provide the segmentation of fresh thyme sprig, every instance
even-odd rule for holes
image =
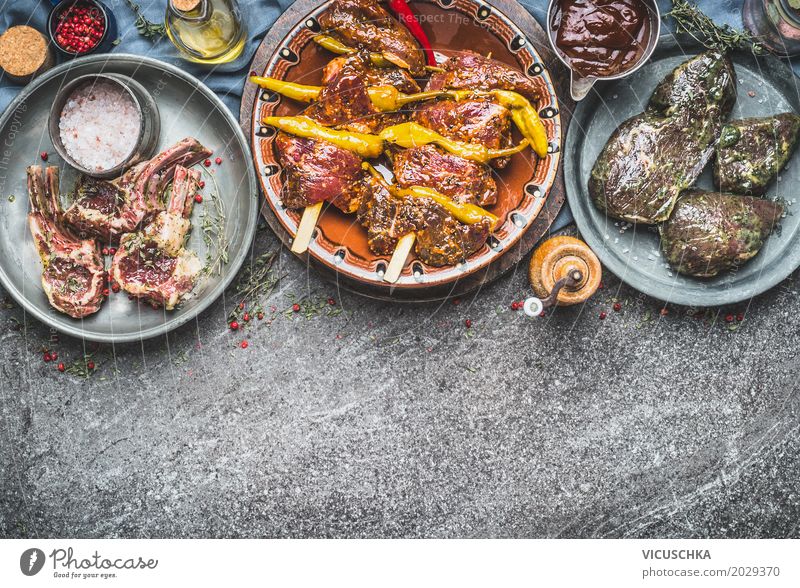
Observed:
[[[135,25],[140,35],[151,40],[158,40],[166,35],[166,29],[164,23],[156,23],[149,20],[142,14],[140,6],[131,0],[126,0],[126,2],[130,8],[136,15]]]
[[[672,0],[672,8],[664,17],[671,17],[676,23],[676,32],[686,34],[707,48],[721,51],[736,50],[748,50],[755,54],[764,54],[764,49],[756,37],[745,31],[740,31],[726,24],[719,25],[699,9],[695,3],[688,0]]]
[[[245,267],[237,283],[236,294],[236,299],[240,301],[228,317],[228,322],[242,319],[245,312],[254,318],[259,313],[263,313],[265,303],[272,293],[282,276],[276,276],[273,270],[273,265],[277,258],[277,252],[269,251],[256,258],[250,266]]]

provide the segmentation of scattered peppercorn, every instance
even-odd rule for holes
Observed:
[[[211,160],[209,159],[207,159],[203,161],[204,166],[209,167],[211,166]]]
[[[196,194],[194,198],[195,202],[198,203],[198,204],[203,202],[203,198],[202,195],[198,194]]]
[[[95,368],[96,367],[94,362],[90,360],[89,360],[86,365],[87,369],[90,370],[94,370]]]
[[[452,302],[453,305],[458,306],[461,302],[460,298],[454,298]]]
[[[330,297],[327,300],[328,305],[330,305],[332,306],[336,304],[336,302],[334,298]]]
[[[742,322],[744,319],[744,314],[742,313],[737,314],[737,318],[736,316],[738,322]]]
[[[40,154],[40,156],[43,161],[47,161],[48,159],[48,154],[46,151],[42,151]]]
[[[116,254],[117,250],[116,248],[109,248],[109,255],[113,256]]]
[[[111,288],[114,293],[118,293],[120,291],[120,287],[118,284],[114,283],[115,284],[112,284]]]
[[[242,349],[246,349],[248,346],[248,342],[245,340],[243,340],[240,345]]]
[[[622,305],[618,302],[617,302],[613,304],[613,310],[616,312],[620,312],[622,308]]]
[[[251,317],[250,317],[249,313],[245,312],[242,317],[245,322],[249,322]]]
[[[256,76],[258,75],[256,71],[252,70],[254,71],[250,71],[250,76]]]
[[[264,316],[264,313],[262,312],[258,312],[257,315],[258,320],[263,320]]]
[[[601,281],[598,286],[598,289],[604,289],[604,283]]]
[[[543,310],[542,310],[539,315],[540,317],[544,317],[546,316],[546,312]]]
[[[239,326],[239,323],[235,320],[231,322],[229,326],[231,330],[238,330]]]
[[[58,371],[61,372],[65,372],[66,368],[64,363],[59,363],[57,367]]]
[[[109,249],[104,247],[103,249],[102,247],[102,254],[105,256],[109,255]]]
[[[110,295],[110,291],[108,288],[104,288],[103,291],[103,296],[107,297]]]
[[[730,323],[734,321],[734,315],[730,314],[729,314],[725,316],[725,321],[729,323]]]
[[[223,161],[221,157],[217,157],[215,160],[215,163],[218,165],[220,165],[222,162]]]
[[[58,359],[58,356],[57,352],[51,352],[50,354],[52,362]]]
[[[465,321],[465,325],[468,329],[472,327],[472,322],[470,319],[466,319]]]
[[[662,316],[666,316],[670,313],[669,312],[667,308],[662,308],[660,311],[660,315]]]
[[[299,312],[301,308],[299,304],[295,303],[294,305],[293,303],[292,310],[295,312]]]
[[[45,352],[43,356],[44,363],[45,362],[50,362],[52,359],[50,352]]]
[[[605,320],[606,316],[607,318],[607,314],[605,311],[601,311],[603,312],[600,312],[599,317],[600,320]]]
[[[199,186],[201,189],[205,187],[205,181],[200,180],[202,181],[199,182]]]

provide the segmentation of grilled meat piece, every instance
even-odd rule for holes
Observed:
[[[65,217],[67,223],[83,234],[96,237],[104,243],[116,243],[122,234],[134,231],[145,218],[163,209],[161,196],[166,186],[173,177],[176,165],[191,166],[209,156],[211,152],[193,138],[186,138],[147,161],[139,164],[129,170],[119,178],[110,181],[81,176],[75,187],[72,204],[67,211]]]
[[[355,212],[359,208],[364,189],[364,179],[367,173],[361,168],[362,161],[360,157],[352,152],[325,141],[297,137],[281,132],[275,137],[275,144],[281,165],[286,175],[286,180],[282,197],[283,204],[288,208],[303,208],[321,201],[329,201],[346,213]]]
[[[716,150],[716,158],[714,166],[714,177],[716,186],[722,191],[742,194],[763,195],[772,181],[789,160],[795,149],[800,128],[800,116],[793,113],[784,113],[772,117],[744,119],[730,122],[722,128]]]
[[[679,198],[669,220],[660,226],[662,249],[668,262],[678,272],[696,277],[711,277],[755,256],[783,213],[783,207],[778,203],[748,196],[692,190],[685,193]]]
[[[98,245],[94,240],[78,238],[61,224],[63,214],[59,193],[58,168],[53,166],[47,168],[45,177],[40,166],[27,167],[27,178],[30,209],[28,220],[30,230],[43,265],[42,285],[51,305],[58,310],[74,318],[83,318],[98,311],[103,301],[103,284],[104,268]]]
[[[373,252],[378,255],[391,255],[395,248],[400,237],[416,231],[421,225],[422,220],[419,208],[409,199],[398,198],[391,194],[388,189],[374,178],[369,177],[364,181],[368,196],[363,199],[356,218],[367,230],[368,245]]]
[[[419,91],[419,87],[407,71],[394,68],[377,68],[371,65],[364,53],[332,59],[325,68],[323,76],[323,88],[317,101],[308,108],[304,114],[326,126],[334,126],[343,127],[356,132],[374,133],[389,125],[402,122],[403,115],[398,113],[382,113],[372,104],[367,91],[368,86],[393,86],[403,93],[414,93]]]
[[[469,99],[464,101],[442,100],[422,104],[414,113],[413,117],[416,122],[451,139],[471,143],[481,144],[491,149],[501,149],[511,146],[511,118],[509,109],[490,100]],[[506,157],[492,160],[491,166],[503,169],[510,159]]]
[[[539,97],[536,87],[532,80],[517,69],[504,63],[478,54],[470,51],[466,51],[451,57],[440,66],[446,71],[434,73],[427,84],[426,90],[458,89],[479,90],[506,89],[514,91],[526,97],[535,104]]]
[[[424,75],[425,58],[423,53],[407,29],[385,11],[376,0],[334,0],[329,8],[319,16],[318,21],[324,32],[351,47],[383,54],[388,60],[397,65],[406,64],[413,75],[419,77]]]
[[[728,58],[718,53],[704,53],[679,66],[659,84],[646,111],[623,122],[610,138],[595,163],[587,186],[596,206],[613,217],[628,221],[652,224],[666,220],[681,192],[692,185],[710,159],[724,117],[730,113],[736,94],[732,64]]]
[[[175,169],[171,196],[166,210],[158,213],[140,232],[124,234],[113,260],[110,272],[112,280],[131,295],[170,310],[174,309],[191,291],[202,268],[202,264],[195,253],[184,248],[185,238],[191,227],[190,217],[195,194],[199,186],[200,172],[179,165]]]
[[[400,187],[421,186],[431,188],[459,202],[466,202],[483,206],[495,204],[497,196],[497,186],[487,166],[447,153],[432,144],[403,150],[393,156],[393,172]]]
[[[373,178],[368,178],[365,183],[368,196],[363,200],[358,216],[359,222],[367,229],[369,245],[373,252],[380,255],[390,255],[394,250],[399,238],[412,232],[416,233],[416,254],[419,259],[430,266],[452,265],[467,258],[484,244],[490,233],[490,223],[487,219],[472,225],[461,224],[443,208],[428,198],[399,198],[393,195],[382,185]]]

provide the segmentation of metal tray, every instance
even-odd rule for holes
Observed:
[[[92,56],[65,63],[33,81],[12,103],[0,119],[0,282],[13,298],[31,315],[61,332],[93,341],[118,343],[145,339],[163,334],[191,320],[210,305],[232,280],[243,262],[253,239],[258,215],[258,189],[246,139],[233,116],[215,94],[197,79],[174,66],[146,57],[120,54]],[[47,127],[49,109],[58,88],[77,76],[101,71],[124,74],[141,83],[156,98],[161,116],[161,130],[158,148],[163,148],[186,136],[195,137],[225,161],[221,166],[213,165],[221,203],[225,209],[225,233],[228,243],[228,261],[219,271],[200,279],[191,298],[174,311],[157,310],[130,300],[123,294],[112,294],[97,313],[80,320],[70,318],[50,307],[41,285],[41,264],[27,225],[28,204],[25,167],[40,162],[39,153],[46,150],[50,155],[48,164],[61,166],[62,198],[70,190],[78,173],[58,158],[50,142]],[[208,251],[199,226],[204,207],[213,206],[208,196],[193,212],[193,228],[188,245],[203,261]],[[206,181],[206,194],[210,193],[212,182]]]
[[[781,225],[768,239],[758,255],[738,268],[711,279],[697,279],[677,274],[667,266],[660,249],[659,237],[656,229],[635,225],[623,231],[624,223],[608,217],[593,205],[588,193],[587,184],[594,162],[610,136],[620,123],[643,110],[656,84],[673,68],[703,50],[697,46],[677,43],[672,36],[663,36],[650,63],[629,78],[595,88],[594,92],[577,106],[565,144],[565,174],[568,200],[579,230],[605,266],[626,283],[647,295],[675,304],[704,307],[739,303],[765,291],[790,275],[800,264],[800,217],[797,213],[796,188],[800,182],[800,158],[796,155],[770,188],[765,198],[772,199],[781,198],[789,203],[788,212]],[[774,56],[756,57],[748,53],[736,53],[731,55],[736,69],[738,97],[731,118],[765,116],[788,111],[800,112],[797,79],[789,67]],[[713,189],[709,165],[696,184],[701,188]]]

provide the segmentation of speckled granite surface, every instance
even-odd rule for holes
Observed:
[[[195,324],[144,345],[99,348],[93,355],[99,369],[88,379],[61,373],[40,358],[49,331],[13,307],[0,312],[0,536],[79,537],[410,537],[796,537],[800,535],[800,446],[797,342],[800,306],[795,277],[746,306],[723,310],[720,318],[694,319],[678,308],[662,318],[658,302],[637,295],[606,274],[604,290],[583,308],[561,309],[534,323],[508,306],[527,291],[524,273],[511,274],[459,305],[387,305],[337,291],[284,252],[277,272],[287,274],[269,301],[277,310],[244,334],[229,332],[224,318],[237,302],[231,291]],[[284,315],[295,296],[308,295],[324,309],[318,316]],[[54,346],[65,362],[79,358],[82,342],[64,339]],[[268,230],[260,230],[253,255],[278,247]],[[724,320],[728,313],[746,315],[733,331]],[[611,310],[613,296],[624,304],[620,313]],[[248,349],[237,347],[246,336]]]

